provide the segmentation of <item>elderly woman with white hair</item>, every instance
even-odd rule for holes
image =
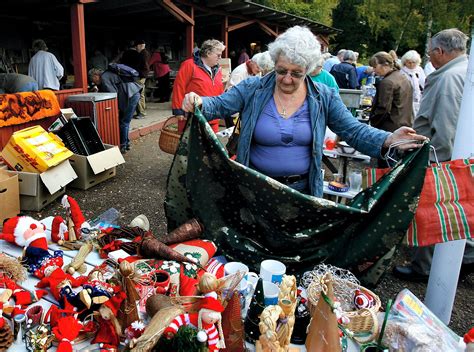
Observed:
[[[267,51],[263,53],[257,53],[250,59],[236,67],[232,72],[226,86],[226,91],[247,78],[253,76],[259,76],[263,75],[267,73],[273,69],[273,63]]]
[[[195,105],[202,105],[202,111],[208,120],[224,115],[230,115],[237,112],[241,113],[241,128],[236,160],[298,191],[318,197],[323,196],[323,183],[321,169],[324,136],[327,126],[357,150],[375,157],[381,158],[383,154],[382,149],[402,140],[425,140],[423,136],[416,135],[413,129],[405,127],[391,133],[378,130],[357,121],[347,109],[336,91],[318,83],[314,83],[308,76],[314,70],[316,61],[321,55],[319,42],[310,30],[296,25],[280,35],[269,47],[269,52],[275,64],[275,70],[262,78],[251,77],[220,96],[214,97],[201,97],[194,93],[186,94],[183,104],[183,110],[190,112],[194,111]],[[404,149],[420,147],[418,143],[413,142],[402,145]]]
[[[411,84],[413,89],[413,108],[415,117],[419,109],[422,94],[425,84],[425,79],[426,77],[424,71],[420,66],[421,62],[421,58],[418,52],[414,50],[409,50],[403,55],[401,59],[402,67],[400,72],[407,77]]]

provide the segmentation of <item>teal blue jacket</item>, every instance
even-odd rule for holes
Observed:
[[[305,81],[307,88],[307,98],[311,120],[311,125],[313,137],[313,146],[312,161],[309,174],[310,182],[310,191],[313,196],[322,197],[323,193],[323,182],[320,171],[323,152],[325,131],[327,126],[351,146],[363,153],[377,158],[381,158],[381,150],[384,142],[390,133],[376,129],[359,122],[347,109],[336,91],[324,85],[312,82],[310,78],[306,76]],[[241,129],[236,160],[246,166],[249,166],[250,149],[257,120],[260,116],[265,106],[273,96],[275,85],[275,73],[271,72],[262,78],[256,77],[251,77],[243,81],[222,95],[214,97],[203,97],[202,111],[206,119],[210,120],[239,112],[241,117]]]

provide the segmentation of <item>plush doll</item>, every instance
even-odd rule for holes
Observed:
[[[125,291],[121,291],[116,294],[99,308],[99,314],[97,317],[97,322],[99,326],[97,333],[91,343],[98,343],[103,348],[117,349],[120,342],[120,337],[122,329],[116,317],[117,317],[120,307],[126,296]]]
[[[80,207],[75,199],[67,195],[64,195],[61,201],[62,206],[66,209],[68,217],[72,220],[74,230],[74,234],[68,233],[70,238],[74,235],[76,239],[80,239],[82,235],[81,230],[90,228],[90,223],[86,222]]]
[[[173,338],[181,326],[192,326],[198,329],[197,338],[199,342],[203,342],[207,341],[209,351],[217,351],[221,348],[225,348],[224,339],[221,324],[221,314],[225,309],[217,298],[217,294],[214,292],[209,292],[204,297],[200,303],[200,308],[198,313],[187,313],[177,316],[163,332],[164,336],[169,339]]]
[[[48,239],[45,230],[45,226],[37,220],[27,216],[18,216],[9,219],[4,223],[3,231],[0,235],[0,238],[24,248],[24,251],[22,259],[23,263],[27,266],[27,270],[35,276],[41,279],[45,276],[45,269],[53,267],[62,267],[63,263],[63,251],[54,251],[52,254],[48,249]]]
[[[80,303],[80,299],[74,300],[76,294],[71,288],[79,287],[89,279],[85,276],[80,276],[76,278],[66,272],[60,267],[56,267],[52,270],[47,270],[45,275],[35,286],[39,288],[49,288],[51,293],[64,309],[72,310],[75,306],[79,311],[85,308],[85,305]]]

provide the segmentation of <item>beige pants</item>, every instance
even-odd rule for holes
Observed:
[[[138,81],[142,88],[140,96],[140,99],[137,105],[137,113],[141,115],[146,115],[146,109],[145,90],[145,86],[146,78],[142,78],[138,80]]]

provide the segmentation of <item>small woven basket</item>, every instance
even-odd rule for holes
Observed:
[[[172,116],[166,120],[162,128],[159,140],[159,146],[161,150],[167,153],[171,154],[175,154],[178,146],[181,135],[178,131],[178,117]]]
[[[367,334],[367,336],[363,338],[356,338],[360,343],[373,340],[378,332],[378,325],[377,314],[381,307],[381,302],[379,297],[374,293],[368,289],[348,281],[343,283],[354,290],[358,289],[374,298],[374,303],[373,307],[350,311],[347,311],[343,309],[345,314],[350,320],[348,324],[343,326],[355,333]],[[319,299],[319,294],[317,282],[311,283],[308,288],[308,297],[309,307],[311,315],[314,313]],[[344,308],[344,303],[348,304],[351,302],[340,302]]]

